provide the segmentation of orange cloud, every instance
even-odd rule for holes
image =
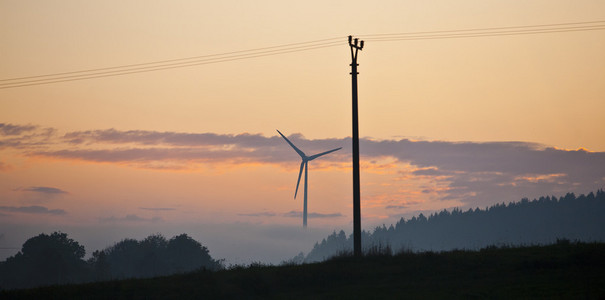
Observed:
[[[556,173],[554,174],[538,174],[534,175],[518,176],[513,179],[516,181],[525,181],[535,183],[542,182],[540,181],[549,182],[553,182],[558,178],[565,177],[566,175],[567,174],[560,173]]]
[[[364,208],[375,208],[379,207],[384,208],[407,208],[414,205],[420,204],[425,202],[420,191],[416,190],[400,190],[395,193],[388,193],[371,195],[367,195],[363,197],[363,204]]]

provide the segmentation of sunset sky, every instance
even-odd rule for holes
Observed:
[[[59,229],[85,245],[88,254],[127,237],[140,238],[159,232],[168,237],[185,232],[209,248],[212,256],[234,262],[262,261],[275,263],[311,249],[314,243],[335,230],[352,231],[352,212],[350,55],[346,36],[353,35],[367,39],[359,57],[359,98],[361,147],[362,227],[367,230],[419,214],[457,207],[465,209],[542,196],[586,193],[605,188],[605,6],[604,0],[422,1],[0,1],[0,249],[0,260],[14,254],[28,237]],[[171,69],[82,80],[12,87],[10,83],[41,79],[29,77],[203,56],[321,40],[341,41],[342,45]],[[309,229],[302,230],[302,197],[293,200],[300,159],[277,133],[277,128],[309,155],[339,147],[344,148],[309,163]],[[513,34],[472,37],[379,41],[380,34],[418,33],[511,27]],[[519,31],[536,25],[579,24],[589,22],[600,28],[589,30],[526,34]]]

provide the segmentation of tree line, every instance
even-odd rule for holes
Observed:
[[[605,241],[605,191],[599,190],[595,193],[577,196],[573,192],[561,197],[547,196],[532,200],[525,198],[518,202],[502,203],[481,209],[477,208],[464,211],[457,209],[439,211],[427,216],[420,214],[407,220],[402,218],[394,225],[376,227],[372,232],[362,231],[362,247],[367,251],[378,248],[400,251],[442,251],[456,249],[478,249],[492,245],[501,246],[546,244],[553,243],[560,239],[583,241]],[[352,234],[348,236],[341,230],[330,235],[314,245],[313,249],[304,257],[304,262],[322,261],[335,255],[351,251],[353,243]]]
[[[26,288],[44,285],[75,283],[115,279],[152,277],[192,271],[200,269],[215,270],[222,268],[223,260],[216,260],[211,257],[207,248],[186,234],[177,235],[168,240],[160,234],[151,235],[139,241],[132,239],[125,239],[113,245],[102,250],[94,251],[91,258],[84,260],[85,248],[65,233],[59,232],[48,234],[43,233],[26,241],[19,252],[0,263],[0,289]]]

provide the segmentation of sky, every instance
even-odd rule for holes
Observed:
[[[587,193],[605,187],[605,53],[605,30],[597,30],[474,37],[379,41],[377,35],[605,21],[605,1],[512,1],[302,1],[14,1],[0,0],[0,155],[0,260],[16,253],[26,239],[43,232],[62,231],[86,246],[87,254],[125,238],[142,238],[158,232],[168,237],[185,232],[209,248],[213,258],[225,258],[228,263],[279,262],[306,251],[334,230],[352,231],[351,110],[350,52],[346,37],[352,35],[367,39],[358,57],[361,158],[362,227],[367,230],[416,215],[454,208],[468,209],[548,195],[561,196],[568,192]],[[343,44],[304,51],[163,70],[57,83],[4,88],[8,79],[154,62],[338,38]],[[276,132],[277,128],[308,155],[339,147],[344,148],[309,163],[309,229],[302,229],[302,198],[293,199],[301,159]]]

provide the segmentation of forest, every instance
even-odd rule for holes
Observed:
[[[577,196],[573,192],[561,197],[547,196],[532,200],[525,198],[518,202],[503,203],[482,209],[477,208],[464,211],[457,209],[440,211],[427,216],[420,214],[407,220],[402,218],[394,225],[377,227],[372,232],[362,231],[362,246],[366,252],[375,249],[388,249],[395,252],[404,251],[443,251],[457,249],[474,250],[489,246],[519,246],[552,244],[558,240],[585,241],[605,241],[605,191],[599,190],[595,193]],[[294,262],[309,262],[322,261],[335,255],[352,251],[353,240],[352,233],[348,238],[343,230],[330,235],[314,245],[313,249],[305,256],[301,253],[290,261]]]
[[[0,289],[28,288],[45,285],[99,281],[115,279],[154,277],[203,269],[210,270],[216,270],[222,267],[222,261],[211,258],[208,249],[184,233],[168,240],[160,234],[151,235],[142,240],[125,239],[103,250],[93,252],[92,257],[87,260],[83,259],[85,255],[84,246],[69,238],[66,233],[56,232],[49,235],[44,233],[27,240],[17,254],[0,263]]]

